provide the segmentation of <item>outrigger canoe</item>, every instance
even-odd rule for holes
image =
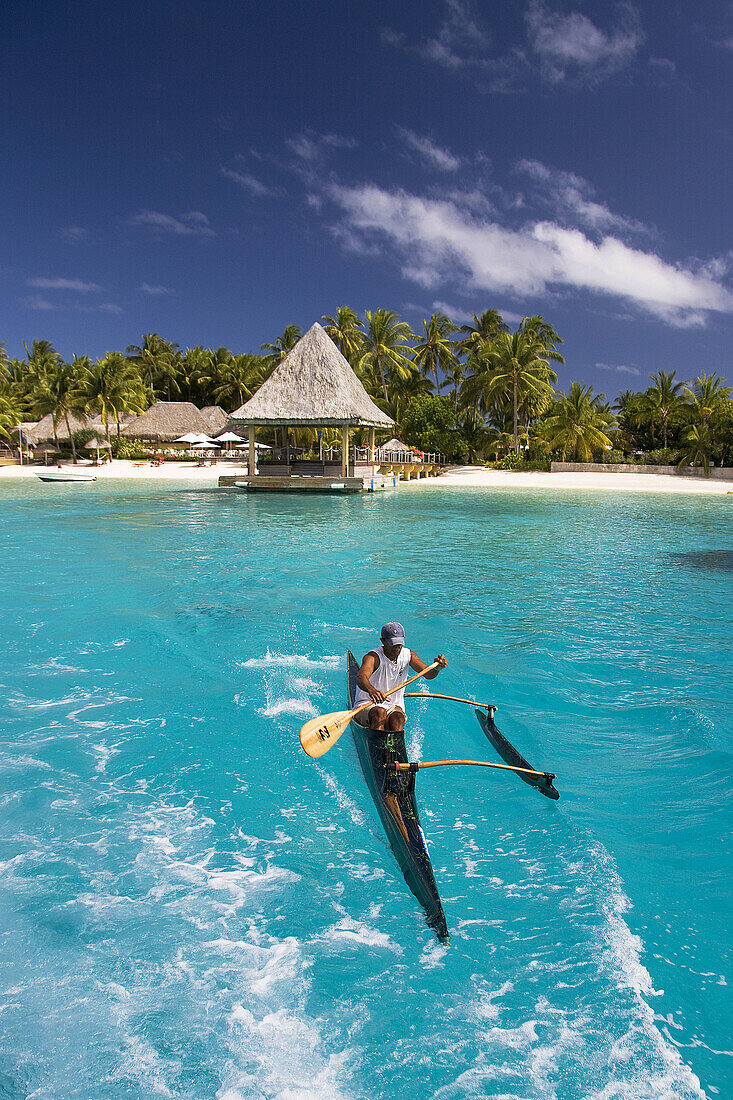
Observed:
[[[427,923],[441,942],[447,944],[449,937],[446,920],[419,818],[415,797],[415,775],[417,770],[437,764],[476,764],[476,761],[442,761],[423,764],[407,762],[404,732],[386,732],[364,727],[352,718],[350,726],[365,778],[394,853],[409,887],[425,911]],[[419,693],[420,698],[450,699],[474,705],[476,716],[483,732],[510,769],[516,770],[522,780],[552,800],[560,799],[559,793],[553,784],[554,774],[536,771],[516,748],[499,731],[494,722],[495,707],[437,694]],[[359,667],[351,652],[347,650],[348,666],[348,690],[351,709],[355,707],[356,681]],[[404,765],[406,770],[397,770],[396,765]],[[502,767],[495,764],[482,764],[489,767]]]
[[[425,911],[427,923],[443,944],[448,942],[448,928],[419,817],[414,793],[415,773],[390,771],[387,765],[407,762],[404,733],[380,731],[365,727],[352,719],[350,726],[364,776],[390,843],[408,886]],[[356,680],[359,667],[352,653],[348,650],[348,690],[351,709],[355,706]]]

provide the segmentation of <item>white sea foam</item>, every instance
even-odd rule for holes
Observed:
[[[341,668],[344,664],[344,657],[337,655],[326,655],[316,658],[295,654],[271,653],[268,648],[265,656],[260,658],[251,658],[241,663],[242,668],[257,668],[266,669],[283,668],[287,669],[294,668],[300,670],[315,670],[319,669],[332,671]]]
[[[430,970],[443,967],[449,949],[448,946],[435,942],[430,942],[422,951],[419,958],[419,964],[423,969]]]
[[[338,948],[349,947],[357,947],[382,948],[400,955],[404,952],[401,946],[393,942],[388,934],[381,932],[362,921],[357,920],[345,915],[341,920],[330,926],[319,938],[331,943]]]
[[[257,713],[267,717],[276,717],[282,714],[294,714],[301,715],[304,719],[315,716],[319,713],[319,709],[308,699],[298,698],[293,698],[289,699],[280,699],[273,702],[269,702],[264,708],[258,708]]]
[[[331,773],[327,771],[317,763],[314,768],[324,784],[336,800],[340,807],[348,813],[354,823],[364,825],[366,821],[365,816],[354,801]]]
[[[115,746],[110,747],[103,743],[91,745],[96,757],[95,770],[101,773],[105,772],[107,764],[111,758],[119,752],[119,749]]]
[[[245,1053],[247,1062],[254,1063],[255,1069],[230,1073],[230,1079],[217,1094],[217,1100],[251,1100],[255,1096],[267,1096],[269,1100],[347,1100],[338,1082],[348,1058],[348,1051],[326,1057],[319,1054],[321,1039],[319,1029],[302,1018],[282,1009],[259,1016],[242,1005],[236,1005],[229,1018],[230,1031]]]

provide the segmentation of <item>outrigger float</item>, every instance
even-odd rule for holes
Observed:
[[[554,773],[537,771],[501,733],[494,723],[495,706],[437,693],[404,693],[412,698],[452,700],[473,706],[481,729],[505,763],[458,759],[412,762],[407,759],[404,732],[381,731],[366,727],[355,721],[355,715],[371,706],[371,701],[354,708],[356,681],[359,667],[351,652],[347,650],[348,670],[348,696],[352,709],[311,719],[302,727],[300,737],[302,747],[309,756],[318,757],[327,752],[346,729],[350,727],[364,776],[391,846],[408,886],[425,911],[427,923],[442,943],[448,944],[449,936],[446,920],[415,801],[415,775],[419,770],[441,766],[479,766],[515,772],[525,782],[550,799],[557,800],[560,796],[553,783]],[[403,688],[436,666],[432,665],[404,683]]]

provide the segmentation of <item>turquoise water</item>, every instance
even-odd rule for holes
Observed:
[[[57,485],[1,484],[2,589],[0,799],[0,1097],[379,1098],[678,1098],[731,1096],[731,648],[732,498],[488,490],[409,489],[347,498],[232,495],[192,488],[111,483]],[[562,801],[553,804],[511,776],[480,769],[438,769],[418,775],[418,801],[451,933],[451,947],[438,946],[394,864],[347,735],[317,763],[302,755],[297,734],[304,717],[345,706],[345,649],[366,652],[383,620],[404,622],[409,642],[426,661],[442,650],[451,662],[434,689],[496,703],[498,726],[535,765],[557,772]],[[407,734],[412,758],[495,757],[467,706],[413,700]]]

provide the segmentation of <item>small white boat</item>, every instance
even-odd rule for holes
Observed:
[[[43,482],[93,482],[97,480],[96,475],[88,472],[68,470],[57,470],[37,474],[36,476]]]

